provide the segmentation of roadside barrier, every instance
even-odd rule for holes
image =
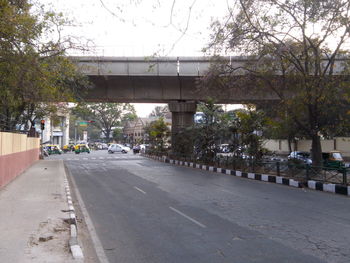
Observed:
[[[345,185],[341,184],[327,183],[322,182],[313,180],[308,180],[304,181],[296,180],[292,178],[288,178],[283,176],[274,175],[259,173],[228,169],[227,168],[201,164],[189,161],[183,160],[171,159],[166,156],[158,156],[146,154],[140,154],[143,156],[159,161],[166,163],[177,165],[219,173],[245,178],[279,184],[300,188],[304,187],[309,188],[315,190],[329,192],[343,195],[350,196],[350,186]]]

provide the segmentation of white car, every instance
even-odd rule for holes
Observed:
[[[125,145],[121,145],[123,148],[124,146],[124,148],[127,152],[131,150],[131,148],[130,147]]]
[[[312,163],[311,154],[307,152],[301,151],[294,151],[290,153],[288,157],[288,160],[296,160],[302,162],[302,163],[312,165]]]
[[[126,153],[130,150],[129,148],[119,144],[111,144],[108,148],[108,153],[113,153],[117,152]]]

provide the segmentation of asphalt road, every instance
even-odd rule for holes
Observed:
[[[105,150],[89,154],[52,156],[48,159],[62,158],[75,182],[87,209],[105,254],[110,262],[236,262],[240,263],[257,262],[350,262],[350,198],[333,194],[289,187],[188,168],[161,163],[134,154],[108,154]]]

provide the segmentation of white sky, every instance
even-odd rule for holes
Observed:
[[[35,0],[56,12],[62,12],[64,16],[73,21],[76,26],[65,29],[64,34],[80,38],[84,41],[91,40],[92,51],[84,54],[78,53],[70,53],[76,55],[121,56],[150,56],[156,53],[161,56],[200,56],[204,54],[200,51],[209,42],[210,26],[210,20],[224,16],[227,12],[227,0],[101,0],[66,0]],[[134,104],[138,115],[142,117],[147,117],[155,106],[165,104]],[[186,31],[184,35],[181,31]]]
[[[167,104],[162,104],[144,103],[132,103],[134,106],[138,116],[141,117],[148,117],[149,115],[156,106],[162,106]]]
[[[221,18],[227,14],[229,0],[32,0],[45,5],[48,9],[50,7],[56,12],[61,12],[77,26],[66,28],[65,33],[82,39],[90,40],[91,51],[84,55],[112,56],[150,56],[156,54],[160,56],[202,56],[201,50],[208,43],[210,32],[209,28],[212,19]],[[136,105],[137,113],[141,116],[147,116],[156,105],[152,104]],[[83,55],[80,53],[69,53],[73,55]],[[182,31],[186,31],[184,36]]]
[[[209,40],[209,30],[211,19],[221,17],[227,13],[227,4],[226,0],[34,0],[41,3],[57,12],[62,12],[66,17],[75,21],[76,27],[67,28],[66,33],[92,40],[97,49],[96,49],[98,55],[116,56],[150,56],[157,52],[160,55],[185,56],[202,55],[201,50]],[[182,35],[181,31],[183,31],[187,28],[185,35],[179,40]]]

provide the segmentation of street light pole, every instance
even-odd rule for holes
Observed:
[[[45,126],[45,120],[41,120],[40,124],[41,124],[40,130],[41,129],[40,149],[41,154],[40,158],[43,159],[44,159],[44,155],[43,142],[43,138]]]
[[[75,140],[75,146],[77,143],[77,123],[75,120],[75,128],[74,132],[75,136],[74,134],[75,138],[74,136]]]
[[[50,121],[50,140],[51,144],[54,144],[53,139],[53,119],[51,116]]]

